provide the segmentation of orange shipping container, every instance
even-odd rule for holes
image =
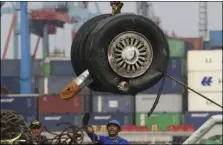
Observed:
[[[191,49],[196,50],[201,50],[203,47],[203,40],[200,38],[179,38],[181,39],[192,44],[193,46],[193,48]]]

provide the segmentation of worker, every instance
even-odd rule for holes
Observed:
[[[128,141],[118,136],[118,134],[121,130],[121,126],[119,122],[116,120],[111,120],[107,125],[108,136],[99,136],[93,133],[93,132],[92,128],[89,127],[88,126],[86,131],[91,140],[95,143],[103,145],[106,144],[125,144],[125,145],[129,144]]]
[[[38,143],[43,144],[43,143],[46,144],[47,143],[47,139],[46,136],[41,135],[41,130],[42,126],[40,122],[41,121],[35,120],[33,120],[30,125],[30,131],[31,129],[33,136],[34,134],[35,139]]]

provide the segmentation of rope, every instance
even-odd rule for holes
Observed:
[[[33,137],[31,132],[29,128],[25,122],[23,117],[17,112],[10,110],[1,110],[1,142],[7,143],[6,142],[10,143],[13,142],[13,143],[18,140],[25,140],[27,144],[29,144],[33,143]]]
[[[57,126],[65,125],[67,126],[62,132],[58,134],[50,131],[44,126],[44,130],[55,137],[49,139],[43,140],[42,143],[54,144],[59,145],[76,144],[82,144],[84,139],[84,132],[86,128],[86,126],[85,126],[79,127],[75,126],[72,124],[68,122],[63,122],[56,125]],[[87,126],[87,127],[91,127],[89,126]],[[41,143],[40,141],[39,143]]]

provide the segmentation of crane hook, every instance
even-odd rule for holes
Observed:
[[[110,4],[112,7],[112,15],[117,15],[115,14],[121,13],[121,8],[122,8],[124,4],[120,1],[111,1]]]

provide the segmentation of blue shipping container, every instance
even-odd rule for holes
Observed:
[[[193,44],[189,42],[184,41],[184,45],[185,53],[185,58],[187,58],[187,53],[188,51],[193,49]]]
[[[1,87],[6,87],[9,91],[10,94],[20,94],[20,77],[5,76],[1,76]],[[37,93],[35,88],[37,88],[36,83],[35,85],[36,81],[36,78],[32,78],[31,83],[32,86],[31,87],[33,93]]]
[[[195,129],[197,129],[207,121],[211,116],[221,114],[222,116],[222,112],[187,112],[185,115],[185,123],[187,124],[194,125]]]
[[[20,59],[7,59],[5,60],[1,60],[1,76],[18,76],[19,78],[20,74]],[[43,74],[43,70],[42,61],[40,60],[34,60],[33,62],[32,60],[31,67],[31,71],[33,76],[42,76]]]
[[[57,124],[61,123],[65,123],[67,122],[73,124],[71,125],[79,126],[79,128],[82,124],[83,114],[50,114],[46,115],[39,115],[39,119],[44,127],[45,125],[47,129],[51,131],[62,131],[66,128],[69,126],[63,125],[57,126]]]
[[[180,94],[184,93],[184,87],[183,87],[175,81],[171,79],[167,78],[166,77],[165,83],[163,87],[162,94]],[[163,80],[161,79],[159,82],[150,88],[142,92],[143,93],[156,94],[161,86],[161,84]],[[174,78],[181,82],[185,82],[184,81],[183,77],[177,77],[173,76],[173,78]]]
[[[210,36],[210,43],[211,47],[215,48],[218,47],[222,47],[222,31],[218,30],[220,31],[210,31],[209,38]]]
[[[210,49],[210,41],[203,41],[203,49],[206,50]]]
[[[72,65],[70,60],[68,61],[62,60],[58,61],[60,60],[51,60],[50,63],[50,75],[53,76],[70,76],[74,77],[76,76],[73,70]]]
[[[181,71],[182,69],[181,68],[183,67],[182,62],[183,62],[181,57],[170,57],[168,67],[168,74],[171,76],[180,76],[181,75]]]
[[[38,111],[37,104],[37,95],[25,95],[21,96],[1,96],[1,109],[13,110],[21,114],[24,118],[27,123],[29,123],[33,120],[37,119],[37,109]]]
[[[107,125],[107,123],[111,120],[115,119],[119,121],[121,125],[133,125],[134,121],[133,123],[134,118],[133,115],[135,113],[124,113],[118,112],[120,113],[116,112],[118,113],[95,113],[91,114],[91,117],[89,123],[91,125]]]
[[[16,77],[4,76],[5,77],[1,76],[1,87],[6,87],[8,89],[10,94],[19,94],[20,92],[20,77]]]
[[[110,96],[105,95],[99,96],[93,96],[93,112],[118,112],[116,111],[123,112],[134,112],[134,96],[126,95],[108,95]]]

